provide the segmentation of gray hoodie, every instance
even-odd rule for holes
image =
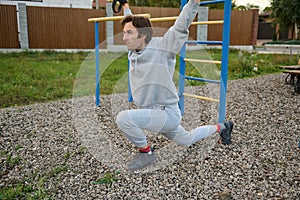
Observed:
[[[189,32],[188,29],[199,9],[199,3],[195,3],[191,0],[184,7],[174,25],[165,33],[163,37],[153,37],[151,40],[141,52],[129,51],[128,56],[130,63],[129,74],[131,90],[134,103],[140,108],[152,108],[162,106],[172,106],[177,105],[179,99],[173,79],[176,61],[176,55],[187,40]]]

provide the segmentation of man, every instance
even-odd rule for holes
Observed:
[[[178,94],[173,79],[177,54],[188,38],[189,33],[188,29],[198,11],[200,0],[190,0],[184,7],[174,25],[165,33],[163,37],[152,37],[153,31],[149,19],[139,16],[133,16],[129,8],[128,3],[124,0],[126,4],[123,4],[124,14],[127,15],[122,21],[123,33],[123,39],[129,50],[128,55],[130,62],[129,76],[131,89],[134,103],[137,105],[138,109],[121,111],[116,118],[117,125],[125,134],[129,141],[139,148],[139,151],[135,157],[126,164],[125,168],[128,170],[138,170],[155,163],[156,159],[154,151],[148,143],[144,130],[154,133],[159,133],[181,145],[188,147],[200,140],[216,133],[220,134],[222,144],[231,144],[231,134],[233,127],[233,123],[229,121],[220,124],[201,126],[191,131],[187,131],[180,125],[181,121],[181,114],[178,105]]]

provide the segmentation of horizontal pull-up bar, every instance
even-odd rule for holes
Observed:
[[[152,18],[148,19],[152,22],[163,22],[170,21],[174,21],[179,17],[176,16],[172,16],[174,17],[166,17]]]
[[[195,98],[203,100],[211,101],[215,102],[219,102],[219,100],[207,97],[206,97],[195,95],[184,93],[183,94],[183,95],[188,97]]]
[[[174,21],[179,17],[176,16],[172,16],[174,17],[166,17],[154,18],[150,18],[150,21],[153,22],[159,22]],[[192,25],[198,25],[213,24],[223,24],[223,20],[219,20],[217,21],[202,21],[192,22],[191,26]]]
[[[192,22],[191,26],[192,25],[205,25],[218,24],[222,24],[225,22],[222,20],[219,20],[215,21],[200,21]]]
[[[110,16],[112,17],[106,17],[94,18],[90,18],[89,17],[88,22],[99,22],[110,21],[114,21],[121,20],[126,16]],[[149,14],[138,14],[134,16],[143,16],[149,18],[150,18],[151,15]]]
[[[150,14],[139,14],[135,16],[143,16],[151,19],[148,19],[152,22],[161,22],[174,21],[178,18],[177,16],[171,17],[166,17],[154,18],[150,18]],[[123,16],[111,16],[113,17],[108,17],[92,18],[88,19],[88,22],[96,22],[113,21],[121,20],[125,17]],[[220,21],[202,21],[192,22],[191,26],[192,25],[197,25],[214,24],[223,24],[223,20],[218,20]]]
[[[214,64],[221,64],[221,61],[206,60],[196,59],[191,59],[185,58],[184,61],[189,62],[205,63]]]

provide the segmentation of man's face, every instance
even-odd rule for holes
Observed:
[[[123,40],[124,40],[126,45],[129,50],[141,50],[146,46],[145,39],[145,37],[147,36],[143,35],[139,38],[137,29],[133,26],[132,22],[127,22],[129,23],[126,23],[123,29]]]

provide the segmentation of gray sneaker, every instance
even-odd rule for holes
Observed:
[[[228,145],[231,143],[231,134],[233,127],[233,122],[229,121],[227,122],[224,123],[224,124],[226,128],[222,130],[220,134],[221,136],[221,144]]]
[[[137,153],[133,159],[127,163],[125,167],[126,169],[131,171],[141,169],[146,167],[156,162],[156,157],[154,151],[151,150],[151,151],[147,153],[143,153],[141,152]]]

